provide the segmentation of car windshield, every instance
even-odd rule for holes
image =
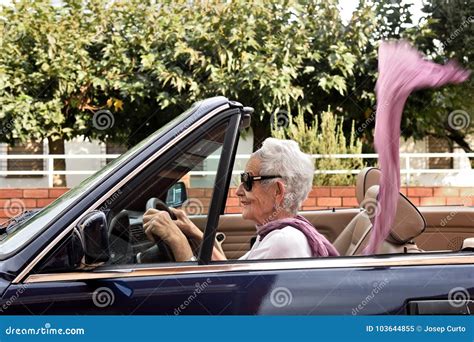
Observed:
[[[129,150],[83,181],[51,204],[35,214],[29,216],[24,220],[18,220],[18,223],[10,222],[8,229],[4,229],[0,235],[0,260],[6,259],[13,253],[31,241],[34,237],[38,235],[51,220],[60,215],[76,200],[85,192],[108,177],[113,171],[117,169],[140,150],[157,139],[170,129],[183,121],[197,111],[202,102],[196,102],[186,111],[162,127]]]

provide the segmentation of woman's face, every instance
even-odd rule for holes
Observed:
[[[271,219],[278,196],[278,186],[275,184],[270,184],[262,185],[260,181],[253,182],[251,191],[246,191],[241,183],[239,186],[236,193],[243,208],[242,214],[243,218],[255,221],[258,224],[262,224]],[[260,159],[254,157],[250,158],[246,166],[245,171],[249,173],[253,176],[260,176]]]

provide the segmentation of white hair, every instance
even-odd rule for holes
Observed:
[[[283,202],[282,207],[289,212],[295,214],[300,208],[302,204],[307,197],[312,188],[313,179],[315,167],[311,157],[300,150],[298,143],[292,140],[284,140],[272,138],[267,138],[263,143],[261,148],[254,152],[251,156],[259,159],[261,163],[260,175],[280,175],[286,188],[286,193]],[[271,180],[266,180],[262,183],[273,183],[279,179],[273,179]]]

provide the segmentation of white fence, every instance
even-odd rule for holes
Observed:
[[[46,160],[46,169],[33,171],[31,170],[17,170],[13,171],[3,170],[0,171],[0,176],[22,176],[26,175],[41,176],[48,176],[48,187],[53,187],[53,179],[54,175],[85,175],[85,176],[93,174],[99,170],[68,170],[62,171],[58,170],[54,170],[54,159],[95,159],[104,160],[117,158],[120,154],[57,154],[53,155],[39,154],[29,155],[25,154],[19,155],[10,154],[8,155],[0,155],[0,161],[5,160],[36,160],[41,159]]]
[[[474,153],[401,153],[401,174],[405,176],[405,184],[411,184],[414,175],[427,174],[448,175],[466,173],[474,177],[474,170],[470,170],[469,157],[474,157]],[[43,170],[31,171],[33,170],[17,170],[13,171],[3,170],[0,171],[0,176],[8,176],[41,175],[48,177],[48,186],[52,188],[54,175],[91,175],[98,170],[68,170],[64,171],[54,170],[54,159],[96,159],[103,160],[116,158],[120,155],[114,154],[86,154],[44,155],[11,155],[0,155],[0,161],[12,159],[15,160],[26,159],[35,160],[42,159],[46,161],[46,168]],[[452,169],[434,169],[413,167],[412,163],[420,158],[425,160],[431,158],[453,158],[453,161],[458,159],[457,164],[466,166]],[[316,154],[311,156],[316,159],[329,158],[335,158],[350,159],[354,158],[371,159],[378,159],[378,154],[338,154],[326,155]],[[357,174],[361,170],[316,170],[315,174]],[[216,174],[216,170],[207,170],[203,171],[192,171],[189,175],[203,176]],[[247,154],[238,154],[235,159],[245,161],[251,156]],[[219,155],[211,155],[206,159],[210,160],[219,158]],[[235,169],[232,174],[238,174],[243,171]]]

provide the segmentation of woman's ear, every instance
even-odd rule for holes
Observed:
[[[284,183],[280,181],[278,181],[274,184],[276,184],[276,194],[275,201],[280,207],[283,203],[285,194],[286,194],[286,189]]]

